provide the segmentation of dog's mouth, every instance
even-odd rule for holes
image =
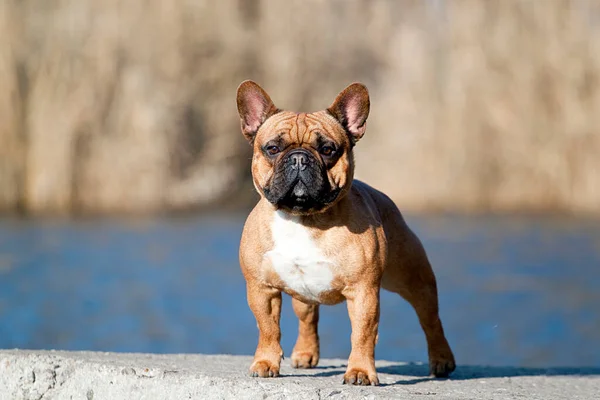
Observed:
[[[266,199],[273,204],[279,209],[298,215],[303,215],[320,212],[324,210],[329,206],[336,201],[341,192],[341,188],[322,190],[315,190],[302,180],[300,178],[291,185],[286,193],[282,196],[274,196],[274,192],[267,188],[263,189]]]
[[[280,159],[276,166],[273,178],[268,187],[263,188],[263,192],[267,200],[280,209],[297,215],[314,213],[322,211],[335,202],[342,189],[332,188],[327,176],[327,172],[323,164],[309,152],[303,149],[294,149]]]

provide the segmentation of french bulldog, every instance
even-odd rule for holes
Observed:
[[[430,372],[437,377],[445,377],[455,369],[455,361],[439,318],[436,279],[421,242],[408,226],[393,201],[380,191],[354,179],[353,147],[364,136],[370,105],[368,90],[364,85],[355,82],[343,90],[327,110],[310,113],[297,113],[278,109],[264,90],[253,81],[243,81],[237,91],[237,105],[243,134],[253,147],[252,178],[260,199],[247,218],[241,238],[239,260],[247,285],[248,304],[256,319],[259,331],[258,344],[249,374],[256,377],[278,377],[283,353],[280,343],[280,316],[283,292],[291,296],[294,310],[299,320],[298,337],[291,356],[292,366],[296,368],[312,368],[318,364],[320,349],[318,332],[319,304],[332,305],[346,301],[352,330],[351,349],[343,383],[357,385],[379,385],[373,353],[377,342],[380,311],[380,287],[398,294],[414,307],[427,340]]]

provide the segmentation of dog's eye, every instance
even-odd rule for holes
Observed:
[[[325,156],[329,156],[333,154],[335,150],[333,146],[330,146],[326,145],[328,146],[324,146],[320,149],[320,153]]]
[[[279,153],[280,151],[279,147],[274,145],[271,145],[266,147],[266,150],[270,155],[274,155]]]

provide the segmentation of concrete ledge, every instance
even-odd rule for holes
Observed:
[[[518,397],[530,399],[593,399],[600,393],[600,368],[581,368],[539,369],[459,366],[452,379],[438,380],[428,377],[426,365],[378,361],[377,366],[382,387],[350,387],[341,384],[346,361],[337,359],[322,360],[317,368],[310,370],[293,370],[287,359],[282,362],[282,377],[268,379],[250,378],[246,372],[251,360],[249,356],[168,355],[46,351],[0,350],[0,399],[175,399],[243,399],[247,398],[294,399],[396,398],[409,399],[423,399],[428,397],[462,399],[512,399]]]

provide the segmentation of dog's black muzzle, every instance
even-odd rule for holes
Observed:
[[[273,204],[283,209],[296,212],[304,213],[312,211],[318,211],[336,199],[340,189],[332,189],[327,178],[326,170],[320,161],[306,149],[292,149],[276,163],[274,177],[269,188],[264,189],[265,197]]]

